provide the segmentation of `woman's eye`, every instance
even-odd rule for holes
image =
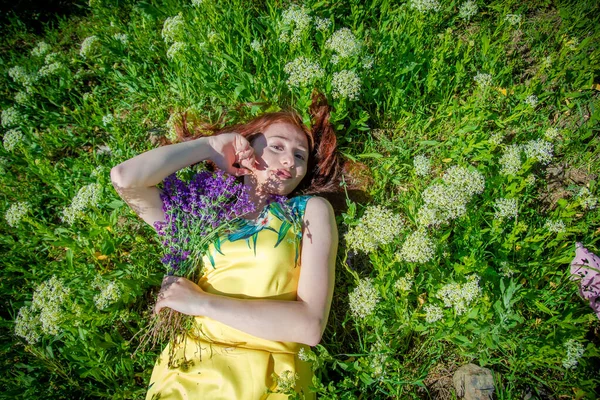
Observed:
[[[301,160],[305,160],[304,156],[303,156],[299,154],[298,153],[297,157],[298,155]]]

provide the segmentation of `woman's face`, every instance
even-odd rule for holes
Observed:
[[[279,122],[272,124],[254,137],[251,144],[254,149],[256,164],[252,169],[253,175],[246,176],[256,178],[256,189],[261,192],[282,195],[287,195],[295,189],[307,173],[307,166],[309,154],[308,140],[305,134],[300,128],[285,122]]]

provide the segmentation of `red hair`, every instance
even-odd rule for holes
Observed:
[[[312,123],[310,128],[305,125],[299,113],[293,110],[265,113],[245,123],[226,127],[219,129],[214,125],[194,121],[190,124],[190,117],[185,112],[181,117],[181,125],[176,125],[175,128],[180,141],[187,141],[212,134],[216,135],[228,132],[237,132],[251,142],[255,136],[273,123],[282,122],[288,123],[297,127],[305,133],[309,146],[309,152],[307,173],[303,179],[289,196],[290,197],[301,194],[310,194],[338,192],[342,174],[342,167],[336,150],[337,140],[333,128],[329,122],[330,114],[330,108],[324,95],[314,90],[312,97],[312,103],[309,108]],[[217,167],[210,162],[212,169]],[[240,181],[244,178],[238,177]],[[194,125],[191,129],[189,125]]]

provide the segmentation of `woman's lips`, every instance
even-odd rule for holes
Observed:
[[[276,173],[276,175],[282,179],[291,179],[292,177],[290,173],[286,171],[282,170],[277,170]]]

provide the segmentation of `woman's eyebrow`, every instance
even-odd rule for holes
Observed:
[[[282,139],[286,141],[289,141],[289,139],[285,137],[281,136],[272,136],[272,138],[277,138]],[[299,149],[304,151],[307,152],[307,149],[306,148],[302,146],[298,146]]]

